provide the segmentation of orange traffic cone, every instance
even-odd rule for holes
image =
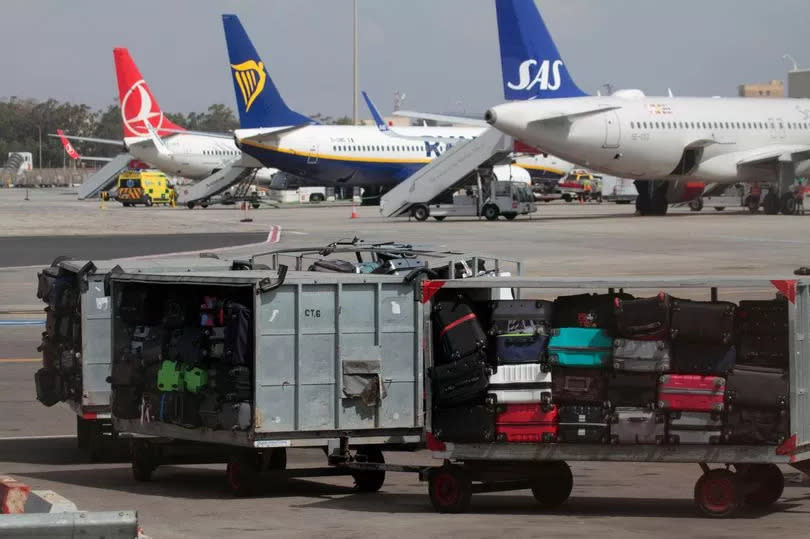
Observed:
[[[355,203],[353,200],[352,205],[351,219],[355,219],[359,218],[356,207]]]

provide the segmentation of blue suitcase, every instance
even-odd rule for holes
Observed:
[[[612,359],[613,340],[604,329],[594,328],[559,328],[554,330],[548,346],[548,361],[551,365],[567,367],[586,367],[599,368],[610,364]]]
[[[543,361],[548,341],[548,336],[533,333],[507,333],[494,336],[496,365],[535,363]]]

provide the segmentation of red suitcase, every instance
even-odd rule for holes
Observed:
[[[523,403],[501,405],[496,420],[496,434],[498,441],[506,442],[531,443],[553,442],[557,440],[558,430],[558,410],[556,406],[545,406],[541,403],[521,404]]]
[[[665,410],[708,412],[722,413],[724,407],[724,398],[726,383],[725,378],[713,376],[671,374],[661,375],[658,391],[658,408]]]

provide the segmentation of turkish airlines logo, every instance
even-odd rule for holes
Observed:
[[[253,103],[263,90],[265,85],[266,77],[263,62],[257,62],[253,60],[249,60],[240,64],[231,65],[236,83],[240,89],[245,105],[245,112],[249,111]]]
[[[147,88],[145,81],[142,79],[133,84],[122,98],[121,107],[122,119],[124,124],[130,132],[142,135],[148,135],[148,129],[146,127],[146,122],[150,123],[157,132],[161,129],[164,119],[163,113],[153,101]]]
[[[564,63],[559,59],[552,62],[549,60],[538,61],[533,59],[522,61],[518,69],[519,79],[518,83],[507,82],[507,86],[513,90],[523,90],[528,91],[538,85],[540,90],[547,91],[555,91],[559,89],[561,84],[560,69]],[[532,71],[536,68],[536,72],[532,76]]]

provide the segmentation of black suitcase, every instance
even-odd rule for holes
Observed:
[[[615,299],[615,314],[617,334],[622,337],[633,339],[661,340],[669,338],[670,326],[670,297],[662,292],[653,298],[641,298],[629,300]]]
[[[604,443],[610,441],[609,430],[609,411],[602,406],[569,405],[559,407],[559,429],[558,434],[560,442],[597,443]]]
[[[139,388],[132,386],[120,386],[114,388],[112,394],[112,401],[111,406],[112,410],[112,414],[115,418],[122,419],[136,419],[140,417],[141,392]]]
[[[606,399],[606,385],[604,375],[601,370],[588,368],[577,368],[556,367],[552,369],[552,400],[556,403],[576,402],[581,403],[603,403]]]
[[[60,312],[49,306],[45,308],[46,316],[46,332],[51,341],[67,343],[71,341],[73,337],[74,322],[72,313]]]
[[[232,401],[237,401],[250,400],[252,397],[252,388],[250,370],[246,367],[235,367],[223,362],[217,364],[209,370],[209,385],[223,400]]]
[[[186,392],[182,392],[177,395],[177,413],[174,422],[179,425],[188,428],[193,428],[201,426],[203,424],[200,411],[201,400],[198,394]]]
[[[74,311],[77,297],[77,292],[74,287],[74,276],[70,274],[60,275],[54,279],[52,284],[43,298],[57,314],[68,314]]]
[[[107,380],[113,387],[136,386],[142,386],[144,382],[144,372],[142,364],[136,355],[129,353],[125,353],[112,362],[111,375]]]
[[[788,375],[786,370],[746,365],[738,365],[727,377],[725,398],[730,407],[755,408],[770,410],[778,410],[787,408],[789,393]]]
[[[202,332],[201,328],[195,327],[187,327],[179,330],[174,330],[169,341],[167,359],[171,361],[176,361],[185,363],[196,367],[204,357]]]
[[[441,301],[436,304],[433,313],[436,337],[441,344],[434,357],[437,363],[445,363],[455,361],[471,356],[480,356],[486,347],[487,338],[475,314],[467,303],[460,301]]]
[[[433,400],[438,406],[451,407],[460,405],[478,400],[484,396],[486,392],[490,370],[484,360],[478,356],[472,356],[447,364],[435,366],[430,371],[433,394]]]
[[[771,335],[741,334],[739,338],[738,351],[738,357],[737,361],[742,364],[787,369],[789,361],[789,346],[787,334],[778,336]]]
[[[618,294],[583,294],[557,297],[554,303],[553,312],[553,328],[574,327],[602,328],[607,330],[612,335],[616,334],[616,329],[614,308],[616,299],[627,301],[634,298],[628,294],[622,293]]]
[[[496,434],[495,420],[496,416],[496,406],[492,404],[477,405],[439,409],[434,409],[432,417],[432,433],[440,440],[448,442],[465,443],[494,442]]]
[[[744,300],[740,302],[736,312],[736,327],[739,335],[773,336],[787,336],[789,319],[787,300],[783,298],[772,300]]]
[[[252,311],[247,307],[238,303],[228,301],[225,305],[225,330],[224,334],[225,344],[225,354],[229,361],[234,365],[246,365],[252,363],[253,355],[253,342]]]
[[[696,374],[724,376],[735,367],[737,355],[735,347],[724,344],[718,344],[683,342],[679,341],[674,343],[672,347],[672,359],[670,367],[670,372],[678,374]]]
[[[355,265],[350,262],[342,260],[318,260],[309,266],[308,271],[335,273],[357,273],[357,269]]]
[[[611,406],[628,407],[653,407],[657,401],[657,389],[658,373],[637,373],[615,372],[608,379],[607,399]]]
[[[728,344],[733,342],[735,314],[736,305],[729,302],[705,302],[682,300],[673,300],[671,316],[671,335],[673,339],[678,341]]]
[[[59,372],[53,369],[41,368],[36,372],[34,376],[37,400],[47,407],[53,406],[66,398],[64,390],[63,380]]]
[[[789,435],[789,424],[787,410],[767,410],[738,407],[729,411],[724,429],[724,442],[732,444],[781,444]]]
[[[527,333],[532,332],[548,334],[553,320],[553,302],[542,300],[499,300],[491,302],[490,319],[492,325],[491,332],[496,334],[509,333]]]
[[[55,282],[59,275],[61,269],[52,266],[46,268],[37,274],[38,279],[38,283],[36,297],[43,300],[44,302],[49,303],[50,295]]]

